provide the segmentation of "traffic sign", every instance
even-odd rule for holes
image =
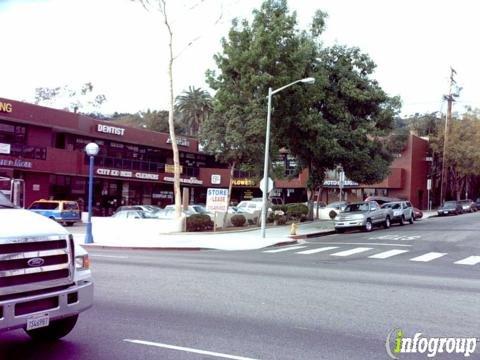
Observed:
[[[267,193],[271,192],[273,189],[273,180],[270,178],[268,178],[267,187]],[[259,186],[261,191],[263,192],[265,184],[265,178],[263,178],[260,182]]]

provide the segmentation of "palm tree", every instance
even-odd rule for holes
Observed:
[[[189,130],[189,134],[193,136],[197,136],[202,123],[207,116],[212,112],[212,97],[207,91],[200,88],[196,88],[193,86],[189,86],[188,90],[183,92],[182,94],[176,98],[176,110],[181,113],[183,118],[187,123]]]

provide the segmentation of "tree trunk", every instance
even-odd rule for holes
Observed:
[[[323,187],[321,186],[319,186],[318,189],[316,209],[316,219],[320,218],[319,217],[319,213],[321,197],[321,194],[323,190]]]
[[[162,12],[164,17],[164,21],[169,33],[169,63],[168,67],[169,85],[169,100],[170,104],[168,121],[169,125],[169,131],[173,153],[174,169],[174,185],[175,207],[175,215],[177,219],[182,215],[181,208],[182,201],[180,187],[180,166],[178,146],[176,141],[176,137],[174,123],[174,103],[173,80],[173,64],[174,60],[173,53],[173,34],[167,17],[166,8],[166,4],[164,0],[162,0]]]

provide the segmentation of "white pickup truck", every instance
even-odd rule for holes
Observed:
[[[93,303],[93,285],[87,252],[79,246],[75,245],[72,236],[58,223],[42,216],[16,207],[0,193],[0,332],[22,328],[33,338],[43,340],[51,340],[60,338],[68,334],[75,326],[79,313],[91,307]]]

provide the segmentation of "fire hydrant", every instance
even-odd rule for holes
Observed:
[[[296,223],[292,223],[291,226],[290,235],[297,235],[297,233],[298,225]]]

